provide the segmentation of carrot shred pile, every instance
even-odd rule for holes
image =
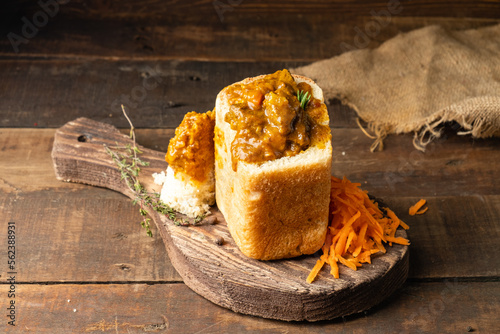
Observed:
[[[326,262],[330,265],[332,274],[335,278],[339,278],[339,263],[355,270],[364,263],[371,263],[371,256],[379,252],[386,253],[383,243],[409,245],[409,240],[404,238],[395,236],[396,230],[400,226],[407,230],[409,226],[399,219],[393,211],[388,208],[384,208],[386,215],[382,212],[377,203],[368,197],[368,192],[359,188],[361,184],[357,183],[352,183],[346,178],[341,179],[332,177],[331,182],[330,220],[324,244],[322,248],[323,253],[311,271],[306,280],[308,283],[312,283]]]
[[[428,207],[425,208],[421,210],[420,209],[425,205],[426,201],[425,199],[420,199],[416,204],[410,207],[409,211],[409,215],[413,216],[413,215],[426,213],[425,212],[428,210]]]

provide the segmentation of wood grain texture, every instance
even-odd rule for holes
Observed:
[[[385,147],[384,151],[371,154],[366,151],[371,140],[358,130],[349,130],[349,134],[340,130],[332,129],[333,152],[332,175],[345,175],[352,181],[360,182],[366,190],[383,198],[387,196],[420,196],[426,198],[432,196],[459,196],[496,195],[500,194],[500,181],[498,177],[498,163],[500,156],[500,138],[492,138],[484,140],[458,135],[449,129],[444,131],[443,136],[429,145],[424,153],[417,150],[412,143],[413,136],[409,135],[403,136],[399,135],[389,136],[385,142]]]
[[[443,278],[491,279],[497,280],[500,276],[500,259],[495,256],[484,255],[498,247],[500,235],[500,195],[484,196],[476,195],[474,196],[456,196],[430,197],[424,196],[427,200],[428,211],[423,215],[409,217],[408,210],[410,206],[410,199],[394,197],[384,197],[384,201],[399,214],[399,218],[409,224],[410,228],[407,232],[411,243],[410,278],[421,280]],[[417,202],[419,198],[415,197],[411,205]]]
[[[236,61],[275,61],[292,60],[311,61],[331,57],[346,51],[347,44],[354,48],[375,47],[384,41],[400,33],[432,24],[436,24],[459,29],[471,28],[499,22],[500,10],[495,1],[446,1],[417,3],[404,1],[316,1],[310,2],[284,1],[215,1],[209,0],[190,2],[157,0],[144,2],[122,1],[118,4],[106,0],[92,1],[79,0],[59,6],[59,11],[31,38],[15,47],[7,38],[0,39],[0,55],[4,57],[16,56],[31,57],[85,58],[126,59],[164,59]],[[42,9],[35,3],[23,2],[18,12],[7,17],[1,29],[2,36],[13,33],[23,36],[23,16],[29,20]],[[372,15],[379,15],[379,21]]]
[[[315,0],[306,3],[288,0],[282,1],[276,1],[256,0],[251,2],[234,0],[235,1],[220,1],[224,4],[232,5],[242,13],[283,15],[295,13],[300,14],[322,13],[342,17],[346,15],[357,16],[363,16],[367,8],[377,10],[385,9],[389,6],[402,6],[407,11],[400,14],[403,16],[465,17],[483,17],[495,18],[498,11],[495,1],[482,0],[473,2],[464,0],[455,1],[447,0],[428,2],[413,3],[409,1],[361,0],[341,1]],[[187,22],[196,22],[209,12],[215,13],[213,0],[186,1],[172,0],[167,1],[149,0],[138,3],[131,0],[124,0],[119,4],[103,0],[74,0],[60,7],[61,13],[76,17],[130,20],[134,18],[146,18],[170,16],[177,18],[182,18]],[[17,8],[28,13],[39,9],[37,5],[25,0],[20,0]]]
[[[384,300],[406,281],[408,271],[408,247],[399,245],[391,246],[386,253],[373,259],[372,263],[357,271],[340,269],[341,279],[335,279],[329,275],[320,275],[313,285],[306,283],[305,279],[317,260],[316,256],[304,256],[292,259],[273,261],[259,261],[246,257],[240,252],[232,239],[222,216],[215,207],[211,215],[216,217],[218,223],[214,225],[207,224],[198,226],[178,227],[165,216],[148,209],[163,239],[172,263],[187,285],[197,293],[215,303],[237,312],[275,319],[291,321],[307,320],[312,321],[331,319],[363,311],[370,308]],[[104,145],[112,146],[116,143],[122,146],[131,142],[130,138],[120,133],[110,125],[82,118],[70,122],[58,130],[55,135],[52,157],[57,178],[61,181],[83,183],[115,190],[133,198],[133,194],[123,181],[114,163],[105,151]],[[164,153],[143,149],[142,159],[149,162],[149,166],[141,169],[140,181],[147,190],[159,192],[159,187],[152,182],[152,171],[165,170]],[[405,237],[406,233],[400,229],[395,235]],[[215,242],[222,237],[223,243]]]
[[[461,136],[446,132],[444,137],[429,145],[426,153],[419,152],[412,146],[412,136],[408,135],[390,136],[386,141],[386,148],[383,152],[369,153],[370,140],[358,129],[339,129],[333,128],[332,133],[333,153],[332,174],[339,177],[346,176],[353,181],[362,183],[363,188],[381,198],[392,197],[396,194],[401,197],[481,196],[490,195],[500,195],[500,181],[497,176],[498,170],[497,163],[500,159],[500,138],[474,140],[467,136]],[[55,130],[49,129],[0,129],[0,167],[5,173],[0,176],[0,190],[9,193],[34,191],[46,189],[83,189],[83,186],[58,182],[55,178],[50,156]],[[136,132],[139,143],[152,150],[166,152],[168,143],[174,132],[172,129],[138,129]],[[139,115],[131,114],[134,123]]]
[[[108,190],[86,187],[82,189],[47,189],[16,194],[0,194],[0,207],[6,220],[0,224],[1,228],[6,230],[7,221],[16,222],[19,273],[16,278],[18,282],[52,283],[57,282],[93,282],[97,283],[120,282],[181,282],[182,279],[171,265],[161,238],[154,228],[154,238],[147,237],[145,230],[140,227],[141,218],[137,208],[132,205],[130,200],[119,194]],[[4,265],[0,270],[1,277],[7,277],[8,268]],[[7,245],[6,234],[0,235],[0,245]]]
[[[40,60],[36,61],[16,60],[0,60],[0,91],[8,91],[13,93],[3,95],[0,113],[0,127],[59,127],[72,120],[83,115],[98,121],[110,122],[119,127],[128,127],[127,121],[122,117],[120,103],[127,107],[136,127],[161,128],[176,128],[186,113],[192,111],[203,112],[214,109],[216,94],[226,86],[241,79],[303,64],[298,62],[230,63],[208,62],[151,61],[122,61],[78,60]],[[336,101],[327,101],[332,127],[356,127],[354,111]]]
[[[289,323],[241,315],[215,305],[197,295],[183,284],[129,284],[85,285],[69,284],[47,285],[18,285],[18,325],[14,330],[1,326],[9,333],[48,333],[52,334],[69,333],[227,333],[342,333],[376,334],[409,333],[467,333],[467,326],[471,327],[474,333],[495,333],[498,328],[498,314],[500,310],[500,282],[460,282],[448,280],[434,283],[414,283],[403,287],[389,300],[381,305],[362,314],[336,320],[312,323],[302,322]],[[5,295],[7,285],[1,284],[0,294]]]

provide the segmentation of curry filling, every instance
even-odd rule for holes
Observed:
[[[190,177],[192,181],[199,182],[205,182],[209,176],[214,164],[214,144],[213,140],[215,119],[213,110],[205,113],[190,112],[186,114],[182,122],[175,131],[175,137],[170,140],[167,153],[165,159],[176,174],[180,172]]]
[[[311,138],[328,132],[323,128],[330,128],[318,124],[318,119],[323,113],[324,104],[312,96],[309,102],[302,107],[298,97],[299,92],[312,94],[312,89],[309,84],[302,82],[297,84],[289,71],[285,69],[266,76],[246,84],[235,84],[226,88],[230,109],[226,114],[224,119],[236,133],[235,137],[231,145],[232,168],[236,171],[238,161],[243,161],[249,163],[258,163],[296,155],[311,146]]]

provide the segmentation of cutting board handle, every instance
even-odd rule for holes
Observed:
[[[82,183],[112,189],[130,197],[134,196],[132,192],[121,178],[121,175],[115,163],[104,147],[122,146],[133,143],[130,137],[121,133],[118,129],[111,125],[85,118],[79,118],[67,123],[56,131],[53,144],[52,157],[56,178],[60,181]],[[141,159],[149,162],[151,164],[141,171],[141,182],[147,190],[159,192],[160,187],[153,182],[152,173],[165,170],[167,166],[163,153],[147,149],[137,145],[142,152]]]

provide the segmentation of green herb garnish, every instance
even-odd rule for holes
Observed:
[[[148,214],[145,208],[149,207],[161,214],[165,215],[177,225],[196,225],[204,219],[204,215],[196,217],[193,223],[190,223],[189,220],[178,218],[175,211],[160,200],[160,194],[155,192],[149,192],[143,187],[138,178],[141,167],[150,165],[149,163],[140,159],[137,155],[142,153],[136,145],[136,141],[134,127],[125,110],[122,104],[122,110],[131,127],[130,136],[132,140],[132,144],[127,144],[123,146],[118,145],[110,147],[104,145],[106,151],[111,157],[117,166],[121,174],[121,179],[125,181],[128,187],[135,195],[133,202],[134,205],[139,204],[139,211],[143,219],[140,225],[145,228],[148,236],[153,236],[150,226],[151,219],[147,217]]]
[[[301,107],[302,107],[303,110],[305,110],[312,96],[311,95],[309,92],[301,90],[300,90],[298,91],[297,92],[297,97]]]

